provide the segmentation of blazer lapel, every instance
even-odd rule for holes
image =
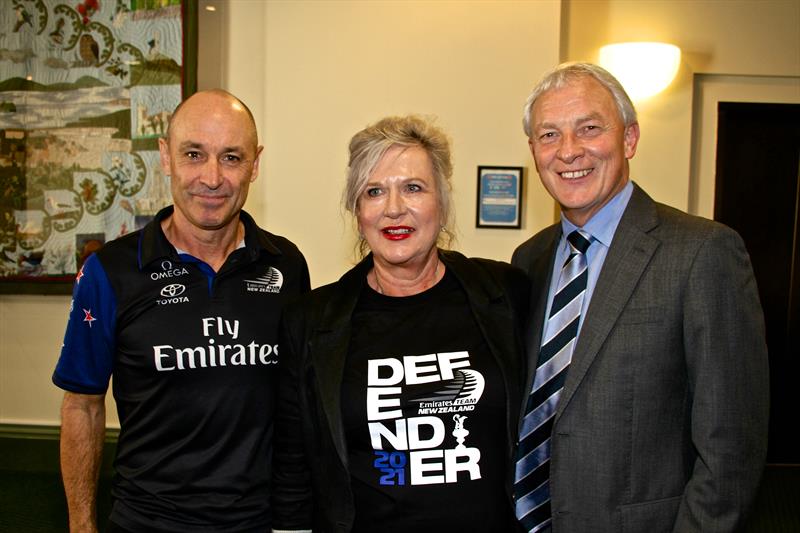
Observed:
[[[658,240],[647,233],[659,224],[654,201],[634,183],[634,192],[618,226],[601,271],[578,338],[563,391],[557,408],[556,419],[560,416],[583,379],[616,322],[660,244]]]
[[[354,268],[345,273],[333,289],[322,315],[319,326],[314,330],[309,347],[315,371],[316,385],[319,391],[320,402],[329,426],[334,444],[342,462],[346,467],[348,455],[342,420],[341,397],[341,386],[351,333],[351,317],[364,285],[367,273],[372,264],[370,255]]]
[[[321,407],[324,411],[332,435],[332,439],[342,462],[346,465],[348,454],[346,448],[342,419],[341,402],[341,384],[350,336],[350,329],[348,325],[339,329],[324,331],[318,331],[310,342],[310,348],[315,369]]]

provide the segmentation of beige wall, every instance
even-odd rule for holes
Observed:
[[[693,110],[691,187],[690,194],[689,211],[708,218],[714,218],[714,209],[718,107],[719,102],[787,103],[800,104],[800,79],[795,77],[706,75],[696,75],[694,82],[694,101]],[[767,176],[757,176],[753,179],[763,179]]]
[[[201,49],[220,60],[200,65],[201,83],[219,84],[241,97],[253,110],[265,148],[260,176],[246,207],[264,227],[295,240],[307,257],[315,286],[335,280],[352,264],[352,230],[338,208],[350,136],[363,126],[385,115],[413,112],[438,116],[438,121],[453,137],[455,203],[460,249],[469,254],[508,259],[513,248],[531,232],[552,220],[553,204],[539,186],[534,172],[527,196],[523,230],[474,230],[476,167],[480,164],[529,166],[526,144],[520,125],[520,109],[528,90],[542,71],[558,61],[560,2],[553,1],[284,1],[203,1],[216,4],[220,37],[205,41]],[[49,381],[60,346],[69,302],[69,297],[0,296],[0,423],[57,423],[61,393]],[[110,425],[117,424],[111,408]]]
[[[37,424],[57,424],[59,402],[61,395],[51,383],[51,377],[63,336],[70,300],[67,296],[55,296],[0,295],[0,423]]]
[[[608,43],[634,41],[665,41],[679,46],[683,51],[682,64],[677,78],[664,93],[637,105],[642,135],[637,154],[632,163],[632,177],[656,199],[684,210],[697,211],[697,205],[690,205],[690,157],[692,149],[693,76],[699,74],[781,77],[796,77],[791,82],[800,94],[800,13],[800,3],[796,0],[698,0],[688,1],[660,0],[564,0],[565,22],[564,42],[565,60],[576,61],[581,60],[596,61],[599,48]],[[694,186],[706,191],[709,186],[705,184]]]
[[[353,263],[353,234],[349,215],[342,214],[339,202],[347,159],[347,145],[351,136],[369,123],[389,114],[417,113],[434,116],[452,137],[454,161],[453,185],[459,249],[466,253],[508,260],[513,249],[531,231],[552,220],[552,202],[537,185],[526,196],[525,230],[475,230],[476,167],[480,164],[529,166],[529,156],[520,124],[522,103],[535,78],[558,59],[560,3],[552,1],[418,2],[321,1],[317,2],[267,2],[264,37],[265,62],[264,83],[266,97],[261,112],[265,149],[262,183],[250,205],[262,207],[260,220],[271,230],[293,238],[307,256],[314,286],[334,281]],[[249,85],[246,56],[231,54],[229,85],[234,91]]]
[[[520,128],[520,108],[529,88],[543,71],[558,62],[559,49],[564,60],[594,60],[601,43],[632,40],[662,40],[675,43],[685,51],[679,79],[665,93],[639,106],[643,137],[633,165],[633,175],[655,198],[684,209],[688,208],[694,74],[781,77],[800,76],[800,4],[795,0],[715,1],[564,0],[560,1],[294,1],[202,0],[220,5],[219,40],[205,42],[207,55],[221,58],[201,67],[206,84],[217,80],[252,106],[266,148],[261,175],[246,207],[263,225],[296,241],[309,259],[314,286],[335,280],[352,260],[352,235],[338,207],[346,159],[347,140],[356,130],[386,114],[414,112],[436,115],[453,138],[455,163],[455,206],[460,239],[457,247],[468,254],[507,259],[514,246],[553,219],[553,205],[538,182]],[[0,423],[57,423],[60,394],[50,383],[50,374],[59,350],[69,302],[67,297],[0,296]],[[480,164],[518,165],[529,168],[523,230],[474,230],[476,166]]]

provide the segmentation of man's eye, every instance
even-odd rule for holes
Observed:
[[[200,153],[196,151],[189,151],[185,153],[185,157],[189,159],[197,159],[200,157]]]
[[[555,138],[556,136],[556,132],[546,132],[542,134],[541,134],[539,138],[543,141],[547,141]]]
[[[236,163],[234,162],[238,162],[242,159],[238,156],[233,154],[225,154],[227,155],[223,156],[223,161],[227,162],[231,162]]]

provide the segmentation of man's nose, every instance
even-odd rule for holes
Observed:
[[[582,155],[583,155],[583,147],[579,140],[575,138],[574,134],[569,133],[562,136],[560,145],[556,154],[559,159],[565,162],[570,163]]]
[[[205,166],[201,178],[202,183],[210,189],[216,189],[220,187],[224,180],[222,167],[217,159],[211,159]]]

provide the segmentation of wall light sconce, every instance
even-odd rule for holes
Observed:
[[[600,49],[599,62],[601,66],[613,74],[625,88],[632,100],[637,101],[645,99],[662,91],[672,82],[678,71],[680,64],[681,52],[678,47],[667,43],[647,42],[630,42],[606,45]]]

